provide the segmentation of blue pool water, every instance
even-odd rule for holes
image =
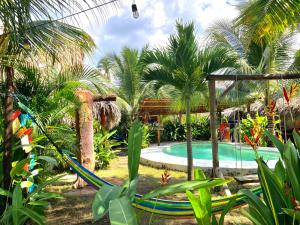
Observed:
[[[233,161],[237,160],[250,161],[255,161],[255,154],[251,147],[243,146],[242,147],[224,143],[218,143],[219,156],[219,160],[228,160]],[[212,160],[212,148],[211,143],[192,143],[193,153],[193,158],[196,159]],[[183,144],[176,144],[169,147],[163,148],[163,152],[170,155],[183,157],[187,157],[186,144],[182,143]],[[275,160],[279,159],[280,155],[278,151],[274,151],[272,147],[272,151],[264,150],[259,149],[259,155],[263,157],[264,160]]]

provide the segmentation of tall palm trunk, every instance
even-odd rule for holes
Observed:
[[[3,184],[5,189],[9,189],[11,181],[10,175],[11,167],[12,142],[13,134],[12,123],[11,118],[13,110],[13,99],[12,95],[13,93],[13,89],[14,71],[12,67],[7,67],[5,68],[6,76],[6,94],[4,102],[4,120],[5,118],[4,125],[5,130],[4,133],[4,141],[3,162]]]
[[[186,107],[186,119],[187,137],[187,154],[188,174],[188,180],[192,180],[193,178],[193,164],[192,147],[192,139],[191,122],[191,102],[190,95],[187,100]]]

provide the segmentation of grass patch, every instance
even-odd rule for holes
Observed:
[[[80,190],[76,190],[72,189],[72,185],[75,180],[75,176],[66,176],[63,180],[49,188],[49,190],[61,193],[66,197],[63,200],[53,201],[47,213],[47,224],[52,225],[88,225],[92,224],[92,218],[91,207],[95,192],[92,188],[88,187]],[[107,169],[97,171],[96,174],[102,178],[114,184],[121,185],[128,177],[127,160],[127,156],[120,156],[113,159]],[[164,170],[140,165],[139,173],[140,175],[139,179],[138,192],[142,194],[146,193],[155,188],[160,187],[160,178]],[[194,219],[165,218],[138,210],[137,213],[140,225],[182,225],[180,224],[192,225],[196,224]],[[226,216],[226,225],[236,225],[240,224],[250,225],[251,223],[245,218],[240,215],[239,210],[234,210]],[[186,180],[186,173],[175,171],[169,171],[172,177],[170,183],[175,183]],[[177,195],[168,196],[169,199],[185,199],[185,194],[175,194]],[[105,225],[109,225],[109,221],[108,217],[104,217],[99,224]]]

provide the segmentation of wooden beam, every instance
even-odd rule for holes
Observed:
[[[94,97],[93,95],[93,100],[94,102],[105,101],[116,101],[116,96],[112,96],[104,97],[100,95],[95,95]]]
[[[233,80],[231,81],[246,80],[271,80],[290,79],[300,79],[300,74],[274,74],[262,75],[264,74],[258,75],[260,74],[256,75],[212,75],[212,74],[207,76],[207,80],[224,81]]]
[[[217,177],[217,168],[219,168],[218,149],[217,127],[216,108],[217,110],[216,103],[216,95],[215,84],[215,80],[209,80],[208,84],[209,88],[209,93],[210,113],[210,124],[211,136],[212,146],[213,166],[213,176],[216,177]]]

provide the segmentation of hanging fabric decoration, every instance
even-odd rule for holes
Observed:
[[[13,134],[14,134],[21,128],[21,124],[19,120],[19,116],[21,115],[21,111],[17,110],[18,111],[13,112],[11,117],[12,123]]]

